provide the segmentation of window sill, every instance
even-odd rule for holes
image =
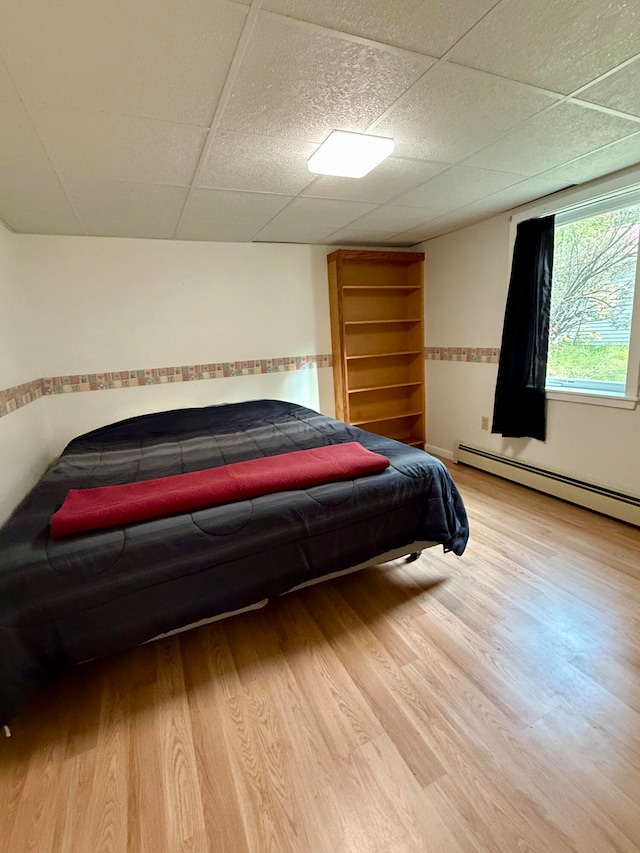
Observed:
[[[548,400],[602,406],[632,410],[636,408],[639,398],[635,397],[617,394],[606,394],[584,390],[576,391],[552,389],[547,388],[546,391],[546,396]]]

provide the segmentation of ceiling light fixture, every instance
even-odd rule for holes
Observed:
[[[308,160],[308,171],[317,174],[344,177],[361,178],[394,152],[394,139],[345,131],[334,130]]]

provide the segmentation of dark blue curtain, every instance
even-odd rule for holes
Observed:
[[[546,437],[546,404],[545,387],[548,346],[554,240],[554,215],[522,222],[518,225],[505,316],[494,407],[492,432],[501,434],[505,437],[530,437],[544,441]]]

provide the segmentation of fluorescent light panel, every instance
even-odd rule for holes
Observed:
[[[308,168],[310,172],[317,174],[356,178],[363,177],[394,152],[394,139],[344,131],[334,130],[308,160]]]

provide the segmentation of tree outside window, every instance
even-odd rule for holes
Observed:
[[[624,393],[627,374],[640,225],[640,204],[597,214],[556,226],[547,379],[548,387],[578,387]]]

